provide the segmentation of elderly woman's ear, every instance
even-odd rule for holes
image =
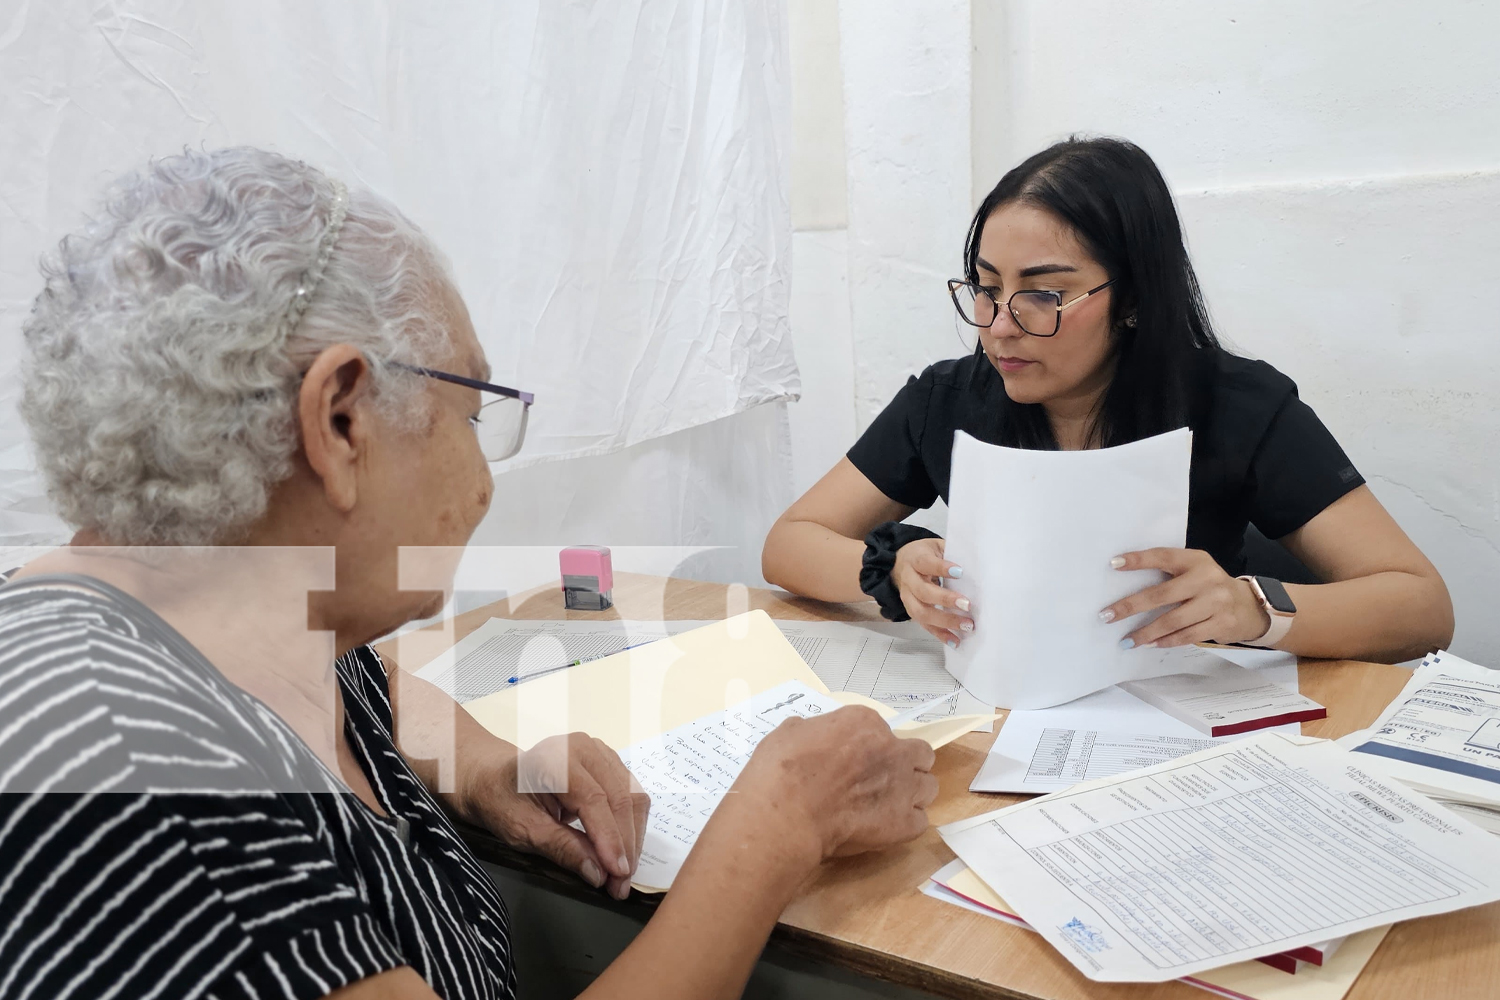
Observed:
[[[342,514],[351,511],[358,499],[358,480],[361,467],[366,461],[376,433],[374,409],[363,405],[373,391],[373,375],[369,362],[359,349],[349,344],[336,344],[320,353],[302,380],[298,401],[298,420],[303,452],[310,468],[322,481],[324,495],[331,506]]]

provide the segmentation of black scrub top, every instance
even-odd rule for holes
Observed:
[[[1268,364],[1214,349],[1199,360],[1188,422],[1194,434],[1191,462],[1187,547],[1205,550],[1232,576],[1245,572],[1244,536],[1249,523],[1274,540],[1300,528],[1332,503],[1365,482],[1326,427],[1298,396],[1294,382]],[[947,502],[954,431],[962,430],[987,443],[999,443],[994,404],[1005,392],[1000,375],[983,355],[977,353],[966,358],[940,362],[911,378],[848,452],[848,459],[890,500],[919,509],[931,506],[939,496]]]

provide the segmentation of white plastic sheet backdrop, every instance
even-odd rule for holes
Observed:
[[[55,540],[60,525],[47,512],[14,408],[20,325],[40,284],[35,259],[74,226],[110,177],[185,146],[266,145],[386,194],[427,229],[450,256],[498,381],[537,393],[525,451],[507,468],[625,449],[643,456],[639,474],[617,460],[608,490],[638,544],[715,543],[721,520],[741,545],[746,523],[768,524],[788,490],[763,488],[747,499],[756,509],[692,509],[623,489],[637,479],[686,498],[723,492],[675,486],[743,474],[787,475],[785,417],[705,432],[716,447],[652,441],[799,393],[788,325],[790,234],[788,199],[789,76],[781,0],[617,0],[611,3],[559,3],[552,0],[458,0],[454,2],[301,0],[248,4],[194,0],[0,0],[0,118],[8,132],[0,158],[0,539],[10,544]],[[543,524],[489,525],[488,538],[567,541],[569,499],[600,487],[561,468],[526,477],[527,486],[562,491]],[[595,540],[610,541],[608,519],[591,518]],[[707,452],[711,464],[689,468],[680,458]]]

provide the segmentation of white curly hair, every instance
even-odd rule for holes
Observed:
[[[294,414],[301,373],[330,345],[352,342],[372,364],[379,407],[397,425],[411,426],[423,419],[422,381],[390,363],[429,364],[449,347],[441,296],[451,282],[446,261],[424,233],[387,201],[365,190],[350,191],[315,168],[268,151],[241,147],[177,155],[155,161],[112,186],[100,215],[41,262],[45,285],[24,325],[22,410],[55,508],[75,528],[92,528],[113,545],[201,545],[232,542],[263,516],[272,487],[289,475],[299,436]],[[313,286],[304,304],[292,302],[303,284]],[[318,278],[319,245],[332,248]]]

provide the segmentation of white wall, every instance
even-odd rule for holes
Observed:
[[[970,37],[968,0],[941,0],[916,5],[893,0],[795,0],[790,4],[793,124],[792,176],[793,240],[792,336],[803,381],[803,398],[790,406],[796,489],[801,493],[833,465],[906,378],[934,359],[961,353],[942,281],[960,272],[961,247],[950,236],[962,232],[970,213]],[[915,518],[941,529],[942,509]]]
[[[1192,252],[1219,330],[1239,351],[1270,360],[1294,379],[1399,521],[1438,564],[1453,591],[1458,614],[1457,652],[1500,664],[1500,618],[1488,609],[1500,586],[1500,360],[1500,63],[1492,54],[1500,29],[1500,4],[1413,5],[1396,0],[1310,4],[1283,0],[1254,4],[1208,0],[1123,5],[1099,0],[949,0],[919,5],[843,0],[840,37],[821,42],[841,47],[846,142],[853,399],[861,428],[908,374],[956,351],[940,280],[956,272],[968,211],[1010,164],[1074,130],[1134,139],[1157,159],[1178,197]],[[813,353],[842,349],[799,319],[795,294],[812,270],[794,237],[792,337],[804,372]],[[819,423],[801,411],[822,403],[810,397],[791,407],[794,453],[803,448],[798,425]],[[793,169],[793,196],[818,176]],[[794,63],[794,105],[803,98]]]
[[[536,465],[497,476],[491,510],[470,540],[473,546],[558,546],[599,543],[619,547],[700,547],[704,550],[674,565],[674,574],[696,579],[764,585],[759,571],[761,547],[771,524],[793,498],[786,404],[771,404],[610,454]],[[508,582],[512,591],[541,582],[543,578]]]
[[[792,0],[789,6],[789,39],[792,122],[790,199],[793,231],[790,323],[802,386],[801,400],[788,406],[794,494],[800,495],[836,463],[855,436],[857,425],[853,396],[854,365],[848,282],[848,212],[842,71],[840,61],[838,0]]]
[[[968,0],[845,0],[839,5],[848,161],[850,302],[854,342],[856,408],[861,426],[868,424],[911,373],[936,358],[961,353],[943,281],[958,274],[963,230],[970,215],[970,41]]]
[[[1454,594],[1458,618],[1455,651],[1500,664],[1500,620],[1489,609],[1500,585],[1500,411],[1494,404],[1500,367],[1500,127],[1500,65],[1492,45],[1500,33],[1500,7],[1490,4],[1415,5],[1392,0],[1337,4],[1189,2],[1123,6],[1091,0],[1036,0],[1008,3],[1010,60],[1006,98],[1012,160],[1072,130],[1125,135],[1152,152],[1177,193],[1200,276],[1220,331],[1243,352],[1267,359],[1292,377],[1405,528],[1438,564]]]

